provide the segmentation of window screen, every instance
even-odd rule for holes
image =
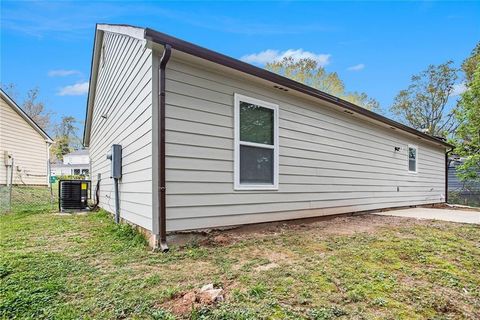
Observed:
[[[274,173],[273,166],[273,149],[269,149],[242,145],[240,147],[240,184],[274,184],[273,177]]]

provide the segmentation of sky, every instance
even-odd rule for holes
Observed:
[[[40,99],[54,114],[54,121],[65,115],[72,115],[81,121],[79,135],[83,130],[94,33],[96,23],[120,23],[152,28],[261,67],[267,62],[287,56],[313,58],[330,72],[337,72],[345,83],[347,90],[363,92],[378,100],[387,115],[396,94],[409,85],[411,76],[425,69],[430,64],[439,64],[452,59],[457,67],[470,53],[480,38],[480,1],[462,2],[431,1],[411,2],[348,2],[344,1],[324,2],[271,1],[265,2],[163,2],[123,1],[119,2],[21,1],[13,2],[2,0],[0,4],[0,81],[2,85],[15,84],[14,99],[21,104],[29,89],[39,87]],[[461,92],[461,78],[455,90]]]

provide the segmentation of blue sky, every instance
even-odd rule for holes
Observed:
[[[313,56],[329,70],[338,72],[350,91],[363,91],[380,101],[382,107],[388,110],[397,92],[408,85],[411,75],[423,70],[430,64],[439,64],[451,59],[459,66],[480,39],[480,2],[453,2],[433,1],[411,2],[303,2],[290,1],[270,2],[125,2],[40,2],[17,2],[1,1],[1,84],[15,83],[17,87],[17,99],[21,102],[28,89],[39,86],[41,93],[40,100],[45,102],[48,108],[54,111],[56,119],[63,115],[72,115],[83,122],[85,112],[87,83],[89,76],[95,23],[117,23],[147,26],[237,58],[242,58],[256,64],[288,54]]]

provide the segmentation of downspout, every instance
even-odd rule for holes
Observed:
[[[158,148],[159,152],[158,163],[158,176],[159,186],[157,191],[159,201],[158,201],[159,235],[160,238],[158,243],[161,251],[166,252],[169,250],[166,237],[166,181],[165,174],[166,176],[165,161],[166,157],[165,152],[166,148],[165,143],[165,137],[166,133],[165,126],[165,109],[166,105],[165,98],[165,88],[166,84],[165,71],[166,67],[171,55],[171,46],[167,44],[164,47],[164,51],[160,60],[159,71],[160,76],[159,83],[159,116],[158,135],[161,139],[158,139]]]
[[[448,203],[448,178],[449,160],[449,154],[455,149],[453,148],[452,148],[446,152],[445,155],[445,203]]]

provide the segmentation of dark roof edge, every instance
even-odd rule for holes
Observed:
[[[167,44],[171,45],[173,49],[231,68],[241,72],[261,78],[320,99],[334,104],[341,107],[407,132],[430,141],[438,143],[451,148],[454,146],[442,140],[421,132],[398,122],[339,98],[293,80],[269,71],[205,48],[194,44],[168,35],[149,28],[145,28],[145,39],[164,45]]]

